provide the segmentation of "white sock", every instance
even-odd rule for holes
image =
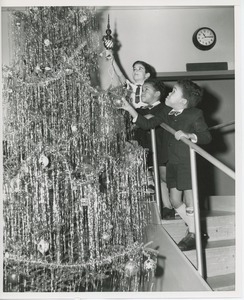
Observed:
[[[194,211],[193,207],[187,207],[186,210],[186,214],[188,218],[188,222],[187,224],[189,228],[189,232],[194,233],[195,233],[195,224],[194,215]]]
[[[194,214],[193,208],[191,207],[186,208],[186,205],[183,203],[181,206],[176,209],[175,209],[182,219],[184,220],[188,227],[189,231],[190,232],[195,233],[195,229]]]
[[[183,203],[181,206],[174,210],[176,210],[176,211],[185,222],[188,226],[188,218],[186,214],[186,205]]]

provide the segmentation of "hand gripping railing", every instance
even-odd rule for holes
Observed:
[[[181,141],[188,145],[190,149],[191,174],[192,185],[194,206],[194,212],[196,235],[196,243],[197,263],[197,267],[198,271],[202,277],[204,277],[203,270],[203,260],[201,238],[200,215],[198,195],[197,175],[196,168],[196,161],[195,152],[196,152],[207,160],[226,174],[230,177],[235,180],[235,172],[209,154],[203,149],[186,138],[182,136]],[[155,129],[151,129],[151,138],[153,154],[154,177],[155,183],[155,193],[156,201],[160,211],[161,211],[159,180],[156,147],[156,140]],[[160,126],[169,132],[174,135],[176,131],[165,123],[162,123]]]

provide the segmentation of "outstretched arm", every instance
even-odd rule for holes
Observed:
[[[141,128],[145,130],[151,129],[156,127],[160,125],[161,123],[166,122],[166,115],[162,112],[163,113],[159,116],[153,116],[152,118],[148,119],[145,117],[137,113],[137,112],[129,103],[125,98],[122,98],[122,103],[120,108],[125,110],[129,112],[129,113],[133,118],[133,122]]]
[[[125,76],[123,74],[114,58],[112,50],[106,50],[106,57],[107,59],[111,59],[113,68],[121,83],[124,83],[126,80]]]

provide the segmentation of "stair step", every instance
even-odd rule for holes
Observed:
[[[220,240],[225,239],[223,240],[230,239],[235,239],[235,214],[231,212],[215,211],[211,212],[204,212],[201,217],[201,224],[202,230],[207,232],[209,237],[209,241]]]
[[[235,241],[233,238],[232,240],[210,241],[207,242],[206,247],[203,252],[204,259],[207,263],[206,268],[206,273],[207,277],[222,275],[231,273],[235,273]],[[188,251],[183,252],[196,268],[197,263],[196,254],[196,250],[192,250]]]
[[[207,282],[211,288],[215,291],[234,291],[235,289],[235,273],[231,273],[223,275],[209,277],[207,278]]]
[[[210,241],[226,239],[235,239],[235,214],[231,212],[216,211],[208,212],[210,211],[201,213],[201,228],[203,232],[207,232]],[[186,231],[186,227],[184,221],[179,217],[173,220],[162,220],[162,224],[165,229],[168,233],[174,240],[177,244],[185,235]]]

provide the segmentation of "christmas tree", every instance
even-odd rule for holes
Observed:
[[[155,268],[155,252],[143,246],[143,231],[147,223],[145,198],[146,180],[145,151],[133,141],[128,141],[129,131],[124,113],[115,108],[113,94],[120,95],[123,89],[119,88],[112,93],[95,88],[92,82],[92,74],[99,73],[98,62],[100,47],[96,9],[92,7],[30,7],[23,11],[14,13],[12,34],[15,50],[12,66],[3,66],[3,105],[4,109],[3,132],[3,160],[4,166],[3,177],[4,201],[3,205],[4,225],[4,292],[65,292],[88,291],[135,291],[144,289],[145,282]]]

